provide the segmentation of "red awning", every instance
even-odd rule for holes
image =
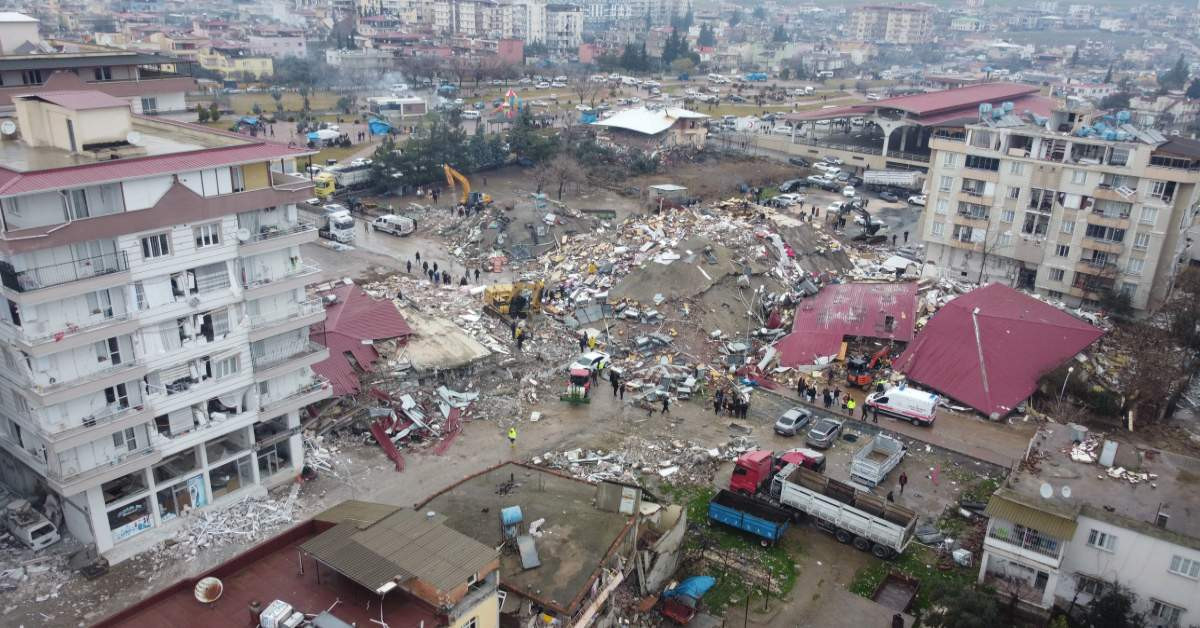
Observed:
[[[413,331],[390,300],[372,298],[354,284],[340,285],[329,293],[337,297],[336,302],[326,308],[326,319],[323,326],[316,326],[310,330],[310,339],[329,348],[331,357],[312,366],[312,370],[332,382],[335,396],[358,393],[359,379],[357,370],[347,357],[351,355],[359,368],[370,372],[379,356],[371,344],[363,342],[408,337]]]

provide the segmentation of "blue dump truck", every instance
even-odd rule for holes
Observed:
[[[793,515],[788,511],[757,500],[723,489],[709,502],[708,519],[754,534],[761,538],[761,543],[765,546],[775,543],[781,538],[790,525]]]

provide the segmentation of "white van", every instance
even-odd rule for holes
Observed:
[[[371,222],[373,228],[377,231],[399,236],[405,236],[414,232],[416,227],[415,221],[410,218],[390,214],[386,214],[378,217]]]
[[[872,408],[875,412],[893,416],[898,419],[908,421],[915,425],[932,426],[936,416],[936,411],[940,397],[936,394],[906,386],[888,388],[884,391],[868,395],[865,401],[867,407]]]

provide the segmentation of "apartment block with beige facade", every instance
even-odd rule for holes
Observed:
[[[1001,102],[961,128],[941,128],[932,136],[928,196],[920,228],[925,247],[924,274],[970,281],[997,282],[1033,291],[1077,305],[1097,306],[1109,291],[1127,294],[1136,311],[1153,311],[1167,298],[1182,264],[1187,264],[1185,231],[1193,224],[1200,195],[1200,142],[1135,129],[1120,118],[1087,111],[1056,110],[1047,118],[1004,108]]]
[[[847,28],[848,36],[853,40],[883,44],[906,45],[929,43],[934,39],[933,22],[934,7],[926,5],[901,5],[868,5],[856,8],[851,12]]]
[[[299,220],[296,204],[311,195],[311,182],[295,173],[297,160],[313,153],[257,139],[133,114],[129,102],[92,89],[50,90],[43,88],[11,96],[16,114],[0,123],[0,416],[0,482],[27,496],[47,496],[60,504],[67,531],[117,561],[163,538],[190,510],[236,500],[294,478],[302,467],[299,410],[333,392],[309,367],[328,356],[328,350],[309,341],[308,327],[325,319],[321,301],[307,298],[306,286],[319,278],[319,270],[301,258],[301,244],[317,239],[315,227]]]

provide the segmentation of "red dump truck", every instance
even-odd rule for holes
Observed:
[[[799,448],[783,452],[777,457],[773,451],[765,450],[755,450],[744,453],[737,459],[730,481],[729,490],[745,495],[752,495],[768,490],[774,475],[790,463],[819,472],[824,470],[826,463],[825,455],[813,449]]]

